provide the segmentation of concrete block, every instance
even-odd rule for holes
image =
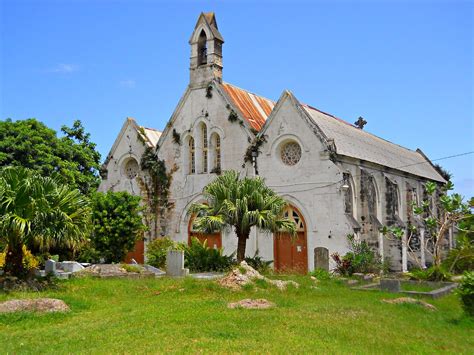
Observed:
[[[55,274],[56,272],[56,262],[53,260],[50,259],[45,262],[45,273],[48,274],[52,273]]]
[[[65,272],[77,272],[82,270],[85,268],[80,263],[73,261],[64,261],[57,264],[61,264],[56,268],[59,268],[63,270]]]
[[[176,277],[184,277],[189,274],[189,270],[184,268],[184,251],[176,250],[169,250],[167,253],[166,266],[166,270],[167,276]]]
[[[381,291],[392,292],[396,293],[400,292],[401,288],[400,287],[400,280],[394,279],[381,279],[380,283],[380,287]]]

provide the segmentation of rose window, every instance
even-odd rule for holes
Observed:
[[[134,159],[132,159],[128,161],[125,166],[125,174],[127,178],[131,180],[135,178],[138,174],[139,168],[137,161]]]
[[[292,166],[298,163],[301,157],[301,148],[299,144],[295,142],[289,142],[284,145],[281,150],[281,158],[284,164],[291,166]]]

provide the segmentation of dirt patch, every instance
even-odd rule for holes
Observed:
[[[22,312],[38,312],[42,313],[57,312],[65,312],[69,311],[69,307],[67,305],[64,301],[58,299],[44,298],[40,298],[36,299],[11,300],[0,303],[0,313]]]
[[[229,303],[227,307],[232,309],[236,308],[257,309],[266,309],[270,308],[275,307],[275,304],[265,299],[254,299],[256,300],[248,299],[244,299],[242,300],[237,302],[231,303]]]
[[[40,278],[30,277],[26,279],[20,279],[16,277],[10,276],[0,276],[0,291],[4,291],[6,292],[13,291],[17,291],[24,292],[33,291],[37,292],[56,287],[53,279],[47,278]]]
[[[235,268],[228,274],[217,282],[220,284],[220,285],[234,290],[238,290],[242,288],[242,286],[253,283],[255,279],[256,280],[264,280],[268,283],[276,287],[281,290],[285,290],[289,284],[297,288],[299,287],[299,284],[294,281],[290,281],[276,280],[269,279],[262,275],[257,271],[250,266],[243,260],[240,265]]]
[[[426,302],[412,298],[408,297],[400,297],[402,298],[390,299],[385,299],[381,301],[386,303],[393,304],[415,304],[420,305],[432,311],[436,311],[436,307]]]

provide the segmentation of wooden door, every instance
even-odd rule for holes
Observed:
[[[292,238],[290,234],[282,232],[277,234],[274,238],[274,266],[276,271],[306,273],[308,269],[307,247],[306,228],[305,222],[300,213],[297,209],[289,205],[284,212],[284,216],[295,222],[297,229],[297,235]]]
[[[188,246],[191,242],[192,238],[196,238],[202,243],[207,240],[207,246],[215,249],[222,248],[222,240],[221,233],[219,232],[212,233],[206,234],[207,233],[202,233],[193,229],[193,224],[194,218],[193,216],[190,220],[188,227]]]
[[[128,253],[127,254],[124,261],[127,264],[131,262],[132,258],[139,264],[144,264],[144,240],[140,240],[136,242],[134,249]]]

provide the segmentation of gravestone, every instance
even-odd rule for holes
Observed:
[[[381,279],[380,283],[380,287],[381,291],[392,292],[396,293],[400,292],[401,288],[400,287],[400,280],[394,279]]]
[[[55,274],[56,272],[56,262],[54,260],[48,259],[45,263],[45,273],[47,274],[51,274],[49,273]]]
[[[64,261],[59,263],[57,264],[59,264],[57,268],[59,268],[63,270],[65,272],[71,272],[71,273],[80,271],[84,269],[84,265],[83,267],[80,263],[73,261]]]
[[[167,252],[166,265],[166,272],[167,276],[174,277],[183,277],[188,276],[189,270],[184,268],[184,251],[176,250],[170,250]]]
[[[329,271],[329,251],[327,248],[321,247],[316,247],[314,250],[314,265],[315,269],[319,268],[324,270]]]

